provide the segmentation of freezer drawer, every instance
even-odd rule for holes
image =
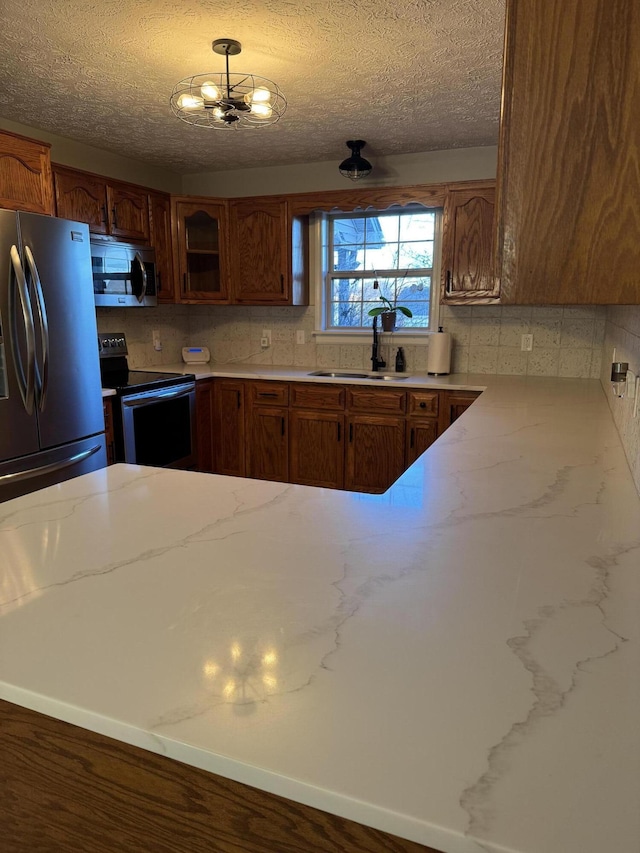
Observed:
[[[44,488],[69,479],[106,467],[107,463],[105,437],[103,433],[80,441],[6,462],[0,463],[0,503]]]

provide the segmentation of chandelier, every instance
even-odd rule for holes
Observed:
[[[176,84],[170,99],[172,111],[179,119],[195,126],[217,128],[260,127],[275,124],[286,111],[287,102],[277,85],[268,79],[251,74],[229,73],[229,56],[235,56],[241,53],[241,44],[236,40],[225,38],[213,41],[212,48],[215,53],[226,56],[226,71],[222,73],[209,72],[183,79]]]

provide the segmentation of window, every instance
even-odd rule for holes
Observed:
[[[324,218],[325,232],[323,258],[322,328],[329,332],[370,330],[373,320],[368,314],[369,309],[381,306],[381,294],[392,303],[405,306],[412,313],[411,318],[397,311],[396,329],[407,332],[425,332],[436,326],[436,312],[437,288],[434,283],[434,259],[439,256],[439,212],[415,205],[399,210],[328,214]]]

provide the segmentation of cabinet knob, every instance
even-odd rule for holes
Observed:
[[[423,409],[426,408],[426,402],[423,401],[419,403],[419,407]]]

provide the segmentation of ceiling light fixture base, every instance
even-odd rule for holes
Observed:
[[[352,152],[351,156],[344,160],[339,166],[339,170],[342,175],[354,181],[359,180],[369,175],[373,168],[370,162],[360,155],[360,151],[367,143],[362,140],[353,140],[345,142]]]

